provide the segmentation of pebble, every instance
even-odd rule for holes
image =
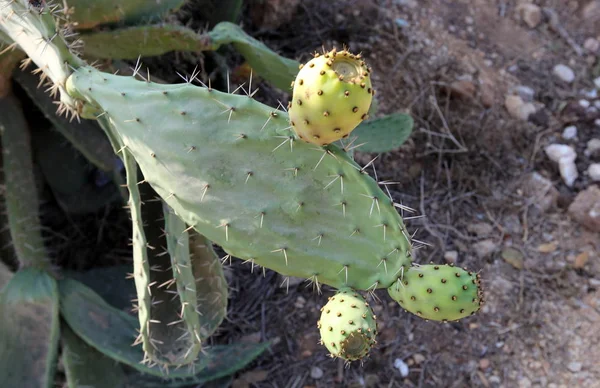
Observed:
[[[521,85],[520,85],[515,88],[516,93],[520,96],[523,101],[529,102],[533,101],[535,95],[535,91],[531,88],[527,86]]]
[[[575,160],[577,156],[573,147],[561,144],[553,144],[545,147],[545,152],[550,159],[558,164],[560,174],[564,182],[567,186],[571,187],[579,175],[575,164]]]
[[[596,119],[594,122],[595,126],[600,127],[600,119]]]
[[[409,369],[408,365],[402,360],[400,359],[395,359],[394,363],[394,367],[399,370],[402,377],[407,377],[409,373]]]
[[[582,99],[578,101],[578,103],[581,107],[586,108],[590,107],[591,104],[590,101],[589,101],[585,99]]]
[[[525,102],[520,96],[516,95],[508,95],[505,100],[505,106],[510,115],[515,118],[520,120],[527,121],[530,115],[534,114],[537,110],[534,104],[530,102]]]
[[[451,263],[454,264],[457,262],[458,256],[458,252],[455,250],[451,250],[453,251],[446,251],[444,254],[444,258],[447,263]]]
[[[569,67],[563,64],[558,64],[553,68],[553,72],[555,76],[556,76],[561,80],[565,82],[570,83],[574,81],[575,79],[575,75],[573,70]]]
[[[417,353],[413,355],[414,362],[417,364],[420,364],[426,360],[425,356],[424,356],[421,354]]]
[[[587,99],[595,100],[598,96],[598,90],[596,89],[592,89],[588,90],[583,90],[582,93]],[[598,102],[600,101],[597,101],[594,103]]]
[[[582,368],[582,363],[578,362],[570,362],[567,367],[570,371],[574,373],[580,372]]]
[[[541,23],[542,19],[542,12],[539,6],[530,3],[518,4],[517,11],[523,21],[531,28],[535,28]]]
[[[589,38],[585,40],[584,45],[584,49],[591,53],[596,53],[599,49],[600,51],[600,43],[597,39],[593,38]]]
[[[526,198],[531,198],[533,207],[540,212],[545,212],[552,208],[556,204],[559,194],[558,190],[553,185],[552,181],[537,172],[527,175],[521,187],[523,194]]]
[[[478,243],[473,244],[473,248],[479,258],[484,258],[489,255],[493,253],[497,248],[497,244],[491,239],[485,239],[487,240],[483,240],[476,242]]]
[[[579,223],[593,232],[600,232],[600,188],[594,185],[591,185],[586,190],[579,192],[569,207],[568,210],[569,215]]]
[[[576,126],[568,126],[563,130],[562,135],[563,138],[568,140],[575,139],[577,136],[578,131]]]
[[[586,149],[584,153],[587,157],[595,155],[596,153],[600,153],[600,138],[593,138],[587,142]]]
[[[598,77],[594,79],[594,84],[596,88],[600,89],[600,77]]]
[[[591,180],[595,182],[600,182],[600,163],[592,163],[588,168],[588,173]]]
[[[315,379],[315,380],[319,379],[323,377],[324,373],[322,369],[316,366],[312,366],[311,369],[310,374],[311,378]]]

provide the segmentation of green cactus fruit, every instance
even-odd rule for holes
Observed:
[[[372,99],[375,92],[371,85],[370,70],[366,65],[360,54],[355,55],[346,50],[338,51],[334,49],[323,55],[316,53],[313,59],[301,66],[293,85],[293,96],[289,106],[289,112],[291,123],[298,136],[305,141],[319,145],[326,145],[345,137],[363,121],[367,118]]]
[[[438,321],[454,321],[471,315],[478,311],[483,303],[483,292],[480,282],[480,275],[451,265],[441,265],[429,264],[427,265],[416,265],[407,270],[395,284],[388,288],[389,295],[395,300],[407,311],[426,319]]]
[[[353,361],[361,359],[368,355],[369,351],[376,343],[377,328],[376,317],[369,305],[362,296],[350,288],[342,288],[335,294],[321,310],[321,316],[317,325],[320,330],[321,342],[330,352],[332,357],[339,357],[348,361]]]

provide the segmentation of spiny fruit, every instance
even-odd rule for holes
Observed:
[[[360,54],[355,55],[346,50],[338,51],[334,49],[325,54],[314,53],[314,58],[305,64],[300,66],[300,70],[293,84],[293,97],[288,107],[291,124],[297,134],[302,140],[319,145],[326,145],[345,137],[363,121],[367,118],[372,99],[375,92],[371,85],[370,70],[366,65]]]
[[[317,324],[321,335],[321,343],[327,347],[333,357],[339,357],[348,361],[358,360],[365,357],[376,343],[375,339],[377,331],[376,317],[366,300],[351,288],[342,288],[334,296],[329,298],[328,302],[321,310],[321,317]]]
[[[395,300],[406,310],[423,318],[438,321],[448,321],[457,320],[473,314],[483,305],[483,292],[480,282],[480,275],[449,265],[439,265],[430,264],[414,266],[404,273],[403,277],[388,289],[390,296]]]

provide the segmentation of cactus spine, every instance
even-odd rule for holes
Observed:
[[[346,50],[338,51],[334,49],[322,55],[316,53],[314,58],[302,66],[293,84],[293,97],[289,107],[289,111],[291,123],[298,136],[305,141],[320,145],[326,145],[345,137],[364,120],[367,118],[372,99],[375,92],[371,85],[370,70],[360,55],[355,55]]]

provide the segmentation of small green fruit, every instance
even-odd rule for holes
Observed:
[[[320,330],[321,341],[331,353],[331,357],[339,357],[348,361],[354,361],[364,358],[375,344],[375,339],[377,331],[376,317],[366,300],[351,288],[343,288],[338,291],[335,296],[329,298],[328,302],[321,310],[321,317],[317,325]]]
[[[404,309],[425,319],[440,321],[454,321],[471,315],[478,311],[483,303],[483,291],[480,284],[480,275],[449,265],[420,265],[412,267],[404,273],[403,277],[388,289],[390,296],[400,304]]]
[[[293,83],[293,99],[289,106],[289,114],[292,126],[299,137],[305,141],[320,145],[326,145],[345,137],[363,121],[367,118],[372,99],[375,92],[372,87],[369,69],[360,55],[355,55],[346,50],[338,52],[334,49],[323,55],[317,53],[310,61],[302,65],[296,79]]]

